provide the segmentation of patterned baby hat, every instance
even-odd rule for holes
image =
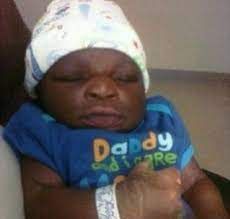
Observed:
[[[149,76],[146,65],[146,56],[141,42],[136,32],[131,25],[118,5],[112,1],[102,0],[54,0],[48,6],[45,13],[34,27],[31,41],[27,48],[25,60],[26,66],[25,86],[30,96],[36,98],[35,87],[43,77],[50,67],[61,58],[74,51],[89,48],[110,48],[124,53],[130,57],[139,67],[142,73],[144,83],[145,91],[147,91],[149,87]]]

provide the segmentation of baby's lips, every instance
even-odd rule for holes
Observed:
[[[90,114],[87,116],[83,118],[85,119],[82,120],[86,125],[91,126],[96,128],[100,128],[111,129],[118,126],[122,123],[123,120],[122,117],[116,115],[104,114]]]
[[[96,106],[93,107],[86,111],[88,112],[84,113],[89,116],[90,115],[98,115],[113,116],[121,116],[121,113],[119,111],[112,107]]]

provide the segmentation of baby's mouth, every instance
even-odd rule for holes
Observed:
[[[118,128],[122,125],[124,118],[120,113],[112,108],[95,107],[87,112],[82,118],[82,123],[88,127],[99,128],[103,129],[114,130]]]

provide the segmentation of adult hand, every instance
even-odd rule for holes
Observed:
[[[116,189],[118,206],[120,213],[122,219],[177,219],[182,209],[181,194],[181,184],[180,175],[178,171],[174,168],[170,168],[156,172],[149,168],[147,162],[143,162],[136,166],[131,172],[125,180],[117,184],[117,191]]]

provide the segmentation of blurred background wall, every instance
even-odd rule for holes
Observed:
[[[194,0],[190,1],[178,0],[117,0],[124,10],[135,27],[142,39],[146,49],[148,60],[148,66],[151,68],[201,71],[221,72],[230,73],[230,30],[229,26],[230,16],[230,0]],[[31,29],[38,17],[42,14],[50,0],[15,0],[19,9],[23,16],[25,21]]]

